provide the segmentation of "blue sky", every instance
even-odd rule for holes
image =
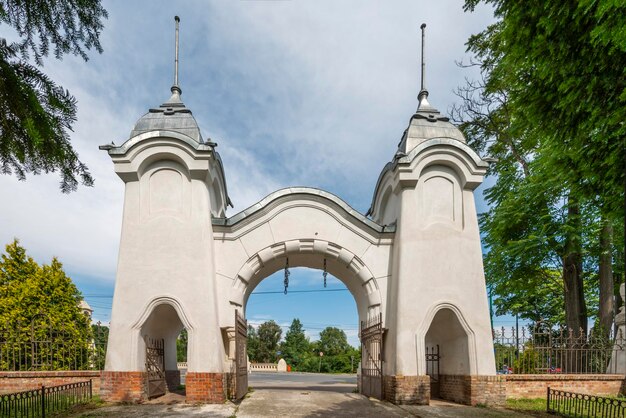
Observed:
[[[95,185],[65,196],[58,191],[58,175],[31,176],[23,183],[10,176],[0,176],[0,191],[7,198],[0,207],[0,242],[8,243],[16,236],[38,262],[47,262],[56,255],[95,310],[96,320],[109,321],[122,215],[123,183],[115,176],[109,156],[97,148],[101,143],[123,143],[139,116],[167,99],[173,79],[173,15],[181,16],[180,82],[185,103],[193,112],[205,138],[216,141],[225,166],[229,192],[236,207],[227,213],[230,217],[278,188],[296,185],[318,187],[336,194],[362,213],[367,211],[379,172],[394,153],[401,135],[417,105],[420,36],[419,24],[427,22],[426,81],[432,104],[444,113],[456,101],[452,90],[476,74],[456,66],[455,61],[468,60],[464,45],[469,35],[483,29],[493,19],[490,9],[480,8],[474,13],[463,13],[461,1],[257,1],[103,1],[110,15],[101,36],[104,54],[91,53],[89,63],[74,57],[46,60],[44,70],[78,99],[78,119],[72,135],[73,145],[96,179]],[[344,327],[351,343],[356,346],[357,315],[354,300],[347,291],[294,294],[260,294],[251,296],[247,311],[249,320],[256,323],[271,318],[285,326],[298,316],[313,339],[325,325]],[[293,269],[291,289],[323,289],[320,270]],[[257,291],[282,290],[280,272],[261,283]],[[486,209],[479,189],[476,194],[479,212]],[[329,288],[343,287],[341,281],[329,279]]]

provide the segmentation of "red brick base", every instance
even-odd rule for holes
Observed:
[[[186,397],[186,402],[191,403],[223,403],[226,399],[224,384],[224,373],[187,372],[185,379]]]
[[[399,375],[395,376],[384,376],[384,396],[386,400],[395,404],[407,404],[428,405],[430,397],[430,377],[426,375],[412,376],[406,376]]]
[[[511,399],[522,398],[546,398],[547,387],[580,393],[615,396],[623,393],[626,375],[611,375],[607,374],[593,375],[547,374],[530,375],[516,374],[512,375],[505,375],[506,392],[507,398]]]
[[[80,382],[92,380],[92,389],[94,393],[98,393],[100,384],[101,371],[5,371],[0,372],[0,394],[10,393],[36,389],[40,389],[42,385],[52,386]]]
[[[101,376],[100,393],[103,400],[110,402],[140,402],[146,398],[145,389],[145,372],[115,372],[103,371]]]
[[[478,376],[456,375],[440,375],[439,380],[439,390],[441,398],[455,402],[470,405],[475,405],[480,404],[494,406],[500,406],[504,404],[506,400],[506,389],[504,376]]]

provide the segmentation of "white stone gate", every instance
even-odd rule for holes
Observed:
[[[125,183],[125,198],[119,258],[106,365],[102,385],[104,397],[111,400],[137,400],[145,396],[141,383],[145,369],[145,338],[164,339],[165,370],[176,379],[176,337],[184,327],[188,332],[188,371],[186,377],[187,401],[221,402],[225,397],[225,374],[230,372],[235,353],[235,310],[245,310],[249,295],[262,280],[287,264],[321,269],[326,262],[327,271],[344,282],[356,300],[360,322],[382,315],[384,329],[384,398],[397,403],[428,403],[430,387],[426,367],[426,346],[440,346],[439,390],[442,397],[458,399],[456,391],[474,392],[471,399],[490,404],[501,400],[490,387],[501,383],[495,375],[492,340],[479,234],[473,191],[481,183],[488,165],[467,145],[461,132],[427,102],[428,91],[420,91],[418,109],[412,116],[395,153],[379,175],[368,215],[363,215],[332,194],[312,188],[290,188],[277,191],[231,218],[225,215],[229,200],[224,169],[214,143],[204,141],[195,120],[180,98],[181,91],[176,82],[170,100],[141,117],[124,144],[103,146],[113,160],[115,171]],[[486,395],[475,397],[478,389]]]

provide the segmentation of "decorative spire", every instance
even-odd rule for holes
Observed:
[[[179,85],[178,69],[179,57],[179,26],[180,18],[177,16],[175,16],[175,72],[174,83],[170,90],[171,90],[172,96],[160,107],[177,107],[184,106],[180,97],[182,91]]]
[[[425,32],[426,24],[422,23],[420,27],[421,31],[421,86],[420,91],[418,95],[418,99],[419,103],[418,106],[418,110],[431,108],[431,107],[427,100],[428,95],[428,91],[425,87],[425,56],[424,52],[425,48]]]
[[[180,92],[179,81],[178,75],[179,53],[179,26],[180,18],[177,16],[175,16],[175,77],[174,84],[172,88],[173,89],[175,88],[179,90],[179,94]]]
[[[425,91],[425,81],[424,83],[425,75],[425,60],[424,55],[425,35],[425,31],[426,25],[427,24],[423,23],[420,27],[421,31],[421,83],[420,94]],[[428,94],[427,91],[426,94]]]

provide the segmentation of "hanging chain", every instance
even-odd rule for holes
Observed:
[[[284,273],[284,294],[286,295],[288,291],[289,281],[290,272],[289,269],[289,261],[287,257]]]
[[[323,272],[324,288],[328,287],[327,286],[327,262],[325,257],[324,259],[324,267]]]

